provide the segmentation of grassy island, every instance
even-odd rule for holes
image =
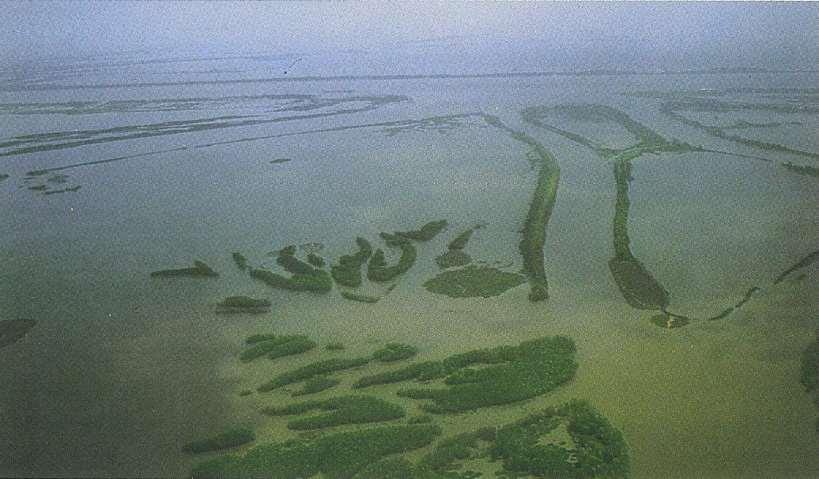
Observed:
[[[326,400],[301,402],[282,407],[272,407],[262,410],[265,414],[275,416],[300,415],[316,410],[323,411],[323,413],[292,421],[287,424],[288,429],[299,430],[311,430],[349,424],[361,424],[399,419],[405,416],[403,408],[378,398],[367,396],[340,396]]]
[[[354,255],[345,255],[338,259],[338,264],[331,266],[331,272],[332,278],[340,285],[354,288],[360,286],[362,282],[360,269],[363,264],[365,264],[372,254],[372,247],[366,239],[359,237],[355,240],[359,249]]]
[[[503,461],[504,469],[510,472],[538,477],[557,477],[571,479],[602,478],[627,478],[630,470],[628,448],[620,432],[611,425],[607,419],[598,412],[587,402],[574,400],[558,408],[552,407],[501,428],[497,432],[492,456]],[[550,439],[550,434],[560,428],[565,428],[572,444],[562,445]]]
[[[235,263],[239,269],[243,271],[247,270],[248,266],[248,259],[242,254],[238,252],[233,252],[232,257]]]
[[[292,393],[292,396],[298,396],[314,394],[334,387],[340,383],[340,380],[324,376],[317,376],[305,381],[301,389]]]
[[[263,299],[256,299],[245,296],[229,296],[221,302],[217,304],[217,311],[221,313],[231,313],[235,312],[242,313],[260,313],[269,312],[272,304],[269,300]]]
[[[291,371],[280,374],[257,388],[258,392],[266,392],[294,383],[330,373],[362,366],[370,362],[370,358],[366,357],[359,357],[361,358],[341,359],[342,358],[325,360],[309,364]]]
[[[368,262],[367,276],[370,281],[381,282],[387,282],[408,271],[415,263],[417,256],[417,251],[415,246],[408,240],[402,240],[397,245],[401,250],[401,255],[397,264],[391,266],[387,265],[383,250],[378,248]]]
[[[374,352],[373,357],[376,361],[385,362],[393,362],[411,358],[418,354],[418,349],[410,345],[399,343],[388,343],[385,347]]]
[[[398,426],[385,426],[325,435],[314,438],[306,438],[256,446],[243,455],[231,455],[204,462],[194,467],[192,474],[193,479],[221,479],[229,477],[281,479],[306,478],[320,474],[329,479],[348,479],[377,461],[391,455],[407,452],[429,445],[440,433],[440,429],[433,425],[402,425]]]
[[[189,268],[171,269],[156,271],[151,273],[151,277],[175,277],[179,276],[196,277],[217,277],[220,275],[206,264],[204,262],[198,261],[194,261],[194,266]]]
[[[332,280],[330,274],[323,270],[315,267],[309,263],[295,258],[296,246],[289,246],[279,251],[277,262],[286,271],[293,275],[289,277],[263,269],[250,269],[250,276],[263,282],[275,288],[297,291],[305,291],[321,293],[329,292],[332,288]]]
[[[468,266],[465,268],[443,271],[433,278],[427,281],[423,285],[426,289],[434,293],[446,295],[452,297],[482,297],[486,298],[499,295],[511,288],[518,286],[527,280],[519,274],[506,272],[487,266]]]
[[[250,347],[244,350],[239,357],[241,361],[248,362],[262,356],[266,355],[271,359],[292,355],[304,353],[315,348],[316,343],[303,335],[292,335],[272,336],[265,339],[254,340],[252,343],[248,343]]]
[[[433,402],[424,406],[425,411],[436,413],[465,411],[487,406],[511,403],[544,394],[567,382],[573,377],[577,366],[574,359],[575,346],[571,339],[559,336],[526,341],[516,346],[501,346],[493,348],[476,350],[451,356],[441,361],[431,361],[413,364],[399,369],[360,378],[353,386],[359,388],[411,380],[426,380],[444,378],[448,387],[432,389],[407,389],[400,391],[399,395],[416,399],[428,399]],[[480,369],[472,368],[483,365]]]

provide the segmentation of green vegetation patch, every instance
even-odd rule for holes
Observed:
[[[373,353],[373,359],[382,362],[392,362],[411,358],[418,354],[418,349],[410,345],[399,343],[389,343],[383,348],[378,350]]]
[[[372,464],[390,455],[408,452],[429,445],[440,433],[440,429],[432,425],[402,425],[379,427],[347,432],[334,433],[311,439],[296,439],[280,443],[265,444],[254,447],[243,456],[235,455],[226,456],[199,464],[191,471],[194,479],[221,479],[229,477],[281,479],[306,478],[321,474],[328,479],[349,479]]]
[[[272,303],[268,300],[264,299],[256,299],[245,296],[231,296],[217,304],[217,312],[224,313],[260,313],[269,312]]]
[[[806,389],[806,391],[812,395],[815,404],[819,408],[819,331],[817,331],[817,337],[803,352],[801,358],[800,381]]]
[[[420,465],[422,470],[427,470],[439,473],[445,473],[453,471],[459,467],[459,461],[488,457],[490,453],[489,444],[495,440],[495,428],[489,427],[477,432],[469,432],[446,438],[437,443],[432,451],[421,460]],[[474,472],[464,471],[454,477],[477,477]]]
[[[544,394],[569,381],[574,375],[577,365],[574,359],[575,346],[571,338],[556,336],[527,341],[515,346],[501,346],[493,348],[475,350],[451,356],[443,360],[412,364],[407,367],[371,376],[364,376],[354,383],[355,388],[392,383],[409,380],[429,380],[445,377],[445,384],[449,387],[433,389],[410,389],[399,391],[399,395],[416,399],[429,399],[433,402],[424,406],[425,411],[436,413],[466,411],[488,406],[511,403]],[[470,367],[477,365],[486,366],[478,369]]]
[[[331,342],[326,345],[325,348],[328,351],[341,351],[345,349],[345,347],[343,343],[337,342]]]
[[[438,220],[436,221],[432,221],[425,224],[418,230],[394,232],[395,235],[401,237],[411,240],[420,241],[428,241],[432,239],[444,229],[447,227],[448,223],[446,220]]]
[[[9,178],[11,176],[7,174],[0,174],[0,182],[1,182]]]
[[[151,273],[151,277],[175,277],[179,276],[196,277],[217,277],[220,275],[206,264],[204,262],[196,260],[193,267],[189,268],[171,269],[156,271]]]
[[[286,163],[292,161],[292,159],[288,158],[277,158],[270,161],[271,164],[277,164]]]
[[[8,346],[20,340],[36,325],[36,321],[31,319],[15,319],[13,320],[4,320],[0,321],[0,348]]]
[[[342,359],[332,359],[316,362],[279,375],[267,382],[256,388],[260,392],[267,392],[293,383],[334,372],[359,367],[368,363],[371,358],[361,357],[362,358]]]
[[[305,335],[274,336],[256,341],[251,344],[249,348],[244,350],[239,356],[241,361],[248,362],[265,355],[272,359],[285,356],[303,353],[312,349],[317,345]]]
[[[341,296],[346,299],[353,301],[372,304],[377,303],[381,298],[376,296],[372,296],[354,293],[349,291],[342,291]]]
[[[313,394],[335,387],[336,385],[340,384],[340,380],[324,376],[318,376],[305,381],[301,389],[292,393],[292,396],[299,396]]]
[[[313,274],[295,274],[289,278],[279,274],[263,269],[251,269],[250,276],[265,283],[270,286],[276,288],[297,291],[304,291],[322,293],[329,292],[332,288],[332,281],[328,273],[319,269]]]
[[[426,289],[437,294],[442,294],[452,297],[482,297],[486,298],[499,295],[511,288],[518,286],[527,280],[519,274],[506,272],[487,266],[473,266],[459,269],[444,271],[422,284]]]
[[[598,477],[615,478],[627,477],[630,469],[628,449],[621,433],[587,402],[574,400],[558,408],[550,408],[498,429],[492,454],[503,461],[504,468],[508,471],[521,474],[528,474],[538,477],[552,477],[585,479]],[[573,444],[565,446],[549,441],[549,434],[561,425],[565,426]]]
[[[417,258],[417,251],[415,246],[407,240],[403,240],[397,245],[401,250],[401,255],[396,265],[391,266],[387,265],[383,250],[379,249],[375,251],[368,264],[367,276],[370,281],[380,282],[384,282],[392,280],[398,276],[407,272],[414,264]]]
[[[439,267],[443,269],[460,266],[464,266],[472,262],[472,258],[467,254],[463,250],[467,245],[474,231],[480,227],[480,224],[461,233],[448,244],[448,251],[438,256],[435,260]]]
[[[254,441],[256,437],[254,432],[247,428],[240,427],[231,429],[212,437],[187,443],[183,446],[182,451],[188,453],[201,453],[215,451],[239,446]]]
[[[360,270],[362,265],[365,264],[372,254],[372,247],[366,239],[359,237],[355,240],[359,249],[354,255],[345,255],[338,259],[338,264],[331,266],[331,273],[332,277],[338,284],[349,287],[358,287],[362,283]]]
[[[239,269],[243,271],[247,270],[248,266],[248,259],[242,254],[238,252],[233,252],[232,257],[235,263]]]
[[[276,262],[286,271],[292,274],[290,278],[267,270],[259,269],[250,269],[250,276],[261,281],[275,288],[299,291],[305,291],[325,293],[332,289],[332,280],[329,273],[295,257],[296,246],[292,245],[279,250]]]
[[[321,257],[314,253],[309,253],[307,256],[308,263],[313,266],[317,268],[322,268],[326,265],[325,260]]]
[[[263,409],[264,414],[276,416],[299,415],[318,410],[327,412],[288,422],[287,427],[294,430],[311,430],[350,424],[361,424],[386,421],[403,418],[405,414],[404,408],[378,398],[367,396],[341,396],[325,400],[310,401],[293,404],[281,408],[272,407]]]

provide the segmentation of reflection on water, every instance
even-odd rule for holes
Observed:
[[[9,83],[0,94],[0,116],[9,127],[0,140],[0,195],[8,202],[0,246],[0,353],[4,419],[0,420],[0,475],[138,475],[214,477],[596,477],[809,477],[819,472],[814,404],[817,239],[816,89],[802,88],[816,79],[802,74],[731,75],[434,75],[238,81],[199,80],[203,72],[242,71],[232,59],[184,59],[181,80],[122,88],[102,81],[76,89],[67,84],[88,71],[42,72],[42,83],[27,92]],[[124,58],[103,67],[102,79],[130,61]]]

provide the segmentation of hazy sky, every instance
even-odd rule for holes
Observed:
[[[17,61],[46,56],[83,55],[146,49],[166,54],[178,51],[201,53],[304,53],[354,48],[376,55],[396,55],[396,68],[423,70],[425,66],[436,70],[445,69],[448,61],[475,62],[475,68],[545,69],[549,65],[596,68],[611,67],[678,67],[755,65],[815,68],[819,57],[819,4],[705,3],[688,4],[528,3],[390,2],[299,3],[85,2],[15,2],[0,4],[0,59]]]

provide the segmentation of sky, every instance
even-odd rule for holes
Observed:
[[[144,2],[33,2],[13,1],[0,4],[0,61],[27,62],[41,58],[96,55],[127,51],[143,51],[156,56],[188,51],[197,55],[255,53],[305,53],[348,51],[364,52],[380,60],[380,69],[397,68],[396,73],[447,73],[448,65],[459,70],[544,70],[560,68],[680,68],[753,66],[816,69],[819,56],[819,4],[815,3],[654,3],[394,2]]]

